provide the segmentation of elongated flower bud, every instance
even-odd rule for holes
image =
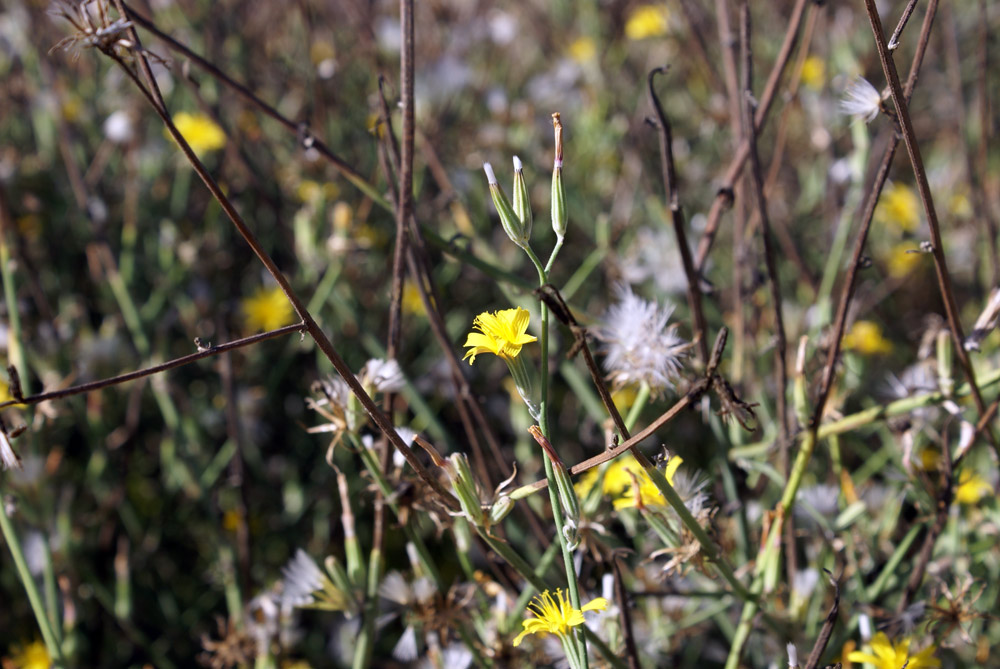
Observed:
[[[563,148],[562,141],[562,126],[559,113],[552,113],[555,141],[555,156],[552,177],[551,200],[551,215],[552,227],[558,238],[562,240],[567,230],[568,216],[565,205],[564,190],[562,180]]]
[[[574,527],[578,524],[580,513],[579,501],[568,473],[565,467],[554,448],[538,426],[534,425],[528,429],[536,441],[540,445],[552,464],[554,479],[560,501],[566,516],[566,521]]]
[[[492,166],[487,162],[483,166],[487,176],[492,199],[499,216],[505,232],[514,243],[523,248],[527,247],[528,239],[521,221],[515,213],[510,202],[497,181]]]
[[[514,155],[513,162],[515,171],[514,176],[513,198],[512,207],[515,214],[518,218],[520,222],[526,238],[530,239],[533,221],[530,200],[523,171],[523,167],[520,158]]]

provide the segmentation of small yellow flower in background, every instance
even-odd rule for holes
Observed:
[[[870,643],[872,652],[852,651],[846,656],[850,662],[867,663],[874,665],[878,669],[921,669],[941,666],[941,661],[933,656],[936,648],[932,645],[911,656],[909,650],[911,639],[906,637],[894,645],[884,632],[877,632]]]
[[[250,331],[264,331],[276,329],[291,324],[295,321],[295,313],[291,304],[279,286],[269,288],[263,287],[257,290],[254,295],[243,299],[241,305],[246,326]]]
[[[568,46],[568,54],[573,61],[582,64],[591,61],[595,58],[597,52],[595,43],[590,37],[578,37]]]
[[[818,90],[822,89],[825,83],[825,64],[822,59],[815,55],[811,55],[805,59],[802,65],[801,72],[801,80],[804,85],[814,90]]]
[[[963,190],[952,194],[948,201],[948,211],[950,215],[960,218],[970,218],[973,214],[972,206],[967,193],[963,188]]]
[[[417,287],[413,282],[407,280],[404,284],[401,302],[402,312],[412,315],[425,315],[424,305]]]
[[[39,639],[23,647],[14,644],[11,649],[13,655],[9,658],[4,660],[3,665],[6,669],[49,669],[52,663],[44,643]]]
[[[209,117],[203,114],[190,114],[186,112],[179,112],[173,118],[174,124],[196,155],[201,156],[203,153],[220,149],[225,146],[226,136],[222,128]]]
[[[986,480],[969,470],[963,470],[959,479],[959,485],[955,493],[955,500],[961,504],[972,505],[978,504],[980,500],[987,496],[992,495],[994,491],[992,486]]]
[[[634,404],[638,394],[638,387],[634,384],[628,384],[612,392],[611,396],[614,403],[621,413],[625,413]]]
[[[512,360],[518,356],[524,344],[535,342],[537,338],[526,333],[529,320],[529,312],[519,307],[493,312],[483,312],[474,319],[473,327],[480,331],[470,333],[464,346],[469,348],[462,360],[469,359],[470,366],[474,362],[477,355],[485,353],[492,353],[507,360]]]
[[[894,183],[884,189],[874,214],[876,221],[907,232],[913,232],[919,227],[921,206],[919,199],[913,189],[904,184]]]
[[[852,326],[849,332],[844,335],[842,347],[846,350],[853,350],[863,355],[878,355],[887,354],[892,351],[892,343],[883,337],[881,328],[878,324],[871,321],[856,321]]]
[[[665,6],[654,4],[646,4],[636,7],[628,17],[625,28],[625,36],[631,40],[640,40],[652,37],[662,36],[666,34],[669,26],[669,11]]]
[[[889,275],[895,278],[903,278],[910,274],[913,269],[919,265],[922,253],[915,253],[916,247],[915,243],[911,242],[901,242],[893,247],[889,253],[887,267]]]
[[[646,506],[667,506],[667,501],[645,470],[641,470],[636,476],[638,483],[638,491],[629,474],[629,487],[624,495],[614,500],[613,505],[616,510]],[[679,456],[673,456],[668,460],[664,474],[668,482],[673,485],[674,475],[684,460]]]
[[[513,646],[517,647],[526,635],[551,633],[565,639],[572,628],[583,624],[585,620],[583,613],[589,611],[602,611],[607,609],[608,601],[603,598],[597,598],[584,605],[581,610],[572,607],[566,595],[559,588],[554,598],[548,590],[533,598],[532,603],[527,607],[536,617],[526,619],[522,623],[524,630],[513,640]]]

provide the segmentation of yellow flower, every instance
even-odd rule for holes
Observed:
[[[3,666],[12,669],[48,669],[51,665],[51,660],[43,641],[37,640],[21,648],[16,643],[12,647],[13,656],[3,662]]]
[[[513,646],[517,647],[526,635],[551,633],[565,639],[571,628],[585,623],[583,612],[598,610],[602,611],[607,609],[608,601],[603,598],[594,599],[579,609],[573,608],[568,599],[561,589],[557,589],[556,596],[552,596],[548,590],[535,597],[528,608],[536,617],[526,619],[522,623],[524,630],[513,640]]]
[[[616,510],[652,505],[664,507],[667,503],[663,495],[649,476],[643,469],[635,476],[638,481],[638,491],[634,482],[629,475],[629,487],[625,494],[615,500],[613,504]],[[668,481],[672,486],[675,473],[684,460],[679,456],[673,456],[668,460],[664,474]]]
[[[401,307],[404,313],[421,316],[425,315],[425,308],[418,288],[412,281],[405,281],[401,301]]]
[[[536,341],[536,337],[526,334],[529,320],[529,312],[517,306],[517,308],[498,311],[494,313],[483,312],[474,319],[473,327],[481,332],[470,333],[464,346],[470,348],[462,359],[468,359],[471,365],[479,354],[492,353],[507,360],[512,360],[518,356],[523,345]]]
[[[916,248],[914,242],[901,242],[892,248],[889,255],[888,262],[888,274],[894,278],[905,278],[920,262],[921,258],[921,254],[912,252]]]
[[[226,136],[222,128],[209,117],[203,114],[190,114],[186,112],[178,112],[173,119],[175,126],[194,152],[199,156],[206,152],[217,150],[225,146]]]
[[[605,470],[602,482],[602,493],[614,497],[619,496],[632,482],[630,471],[638,476],[644,475],[643,469],[631,454],[624,454],[611,462]],[[578,496],[582,498],[587,496],[596,483],[600,475],[600,468],[592,468],[587,471],[575,486]]]
[[[241,305],[246,325],[249,330],[256,331],[264,331],[276,329],[293,323],[295,319],[294,309],[279,286],[271,288],[263,287],[257,290],[252,297],[243,298]]]
[[[955,500],[962,504],[971,505],[975,505],[983,498],[989,495],[993,494],[993,488],[987,481],[969,470],[964,470],[960,476],[959,485],[955,493]]]
[[[823,60],[814,55],[809,55],[802,64],[801,73],[801,80],[804,85],[814,90],[820,90],[823,86],[825,82],[825,65]]]
[[[669,21],[669,11],[663,5],[647,4],[638,7],[632,12],[626,22],[625,31],[626,37],[631,40],[638,40],[665,35],[668,29]]]
[[[570,44],[568,48],[568,53],[571,59],[578,63],[585,63],[594,59],[596,55],[596,46],[593,40],[587,37],[579,37]]]
[[[906,185],[897,183],[893,183],[883,191],[875,211],[875,221],[909,232],[915,231],[920,223],[921,204],[913,189]]]
[[[883,632],[877,632],[871,642],[871,648],[874,654],[861,651],[852,651],[846,656],[850,662],[869,663],[873,665],[878,669],[900,669],[904,666],[908,669],[919,669],[942,666],[940,660],[932,656],[936,648],[932,645],[911,656],[909,650],[911,639],[905,638],[894,645]]]
[[[893,348],[891,342],[883,337],[880,325],[871,321],[856,321],[852,326],[850,331],[843,337],[843,349],[848,350],[853,350],[863,355],[889,354]]]

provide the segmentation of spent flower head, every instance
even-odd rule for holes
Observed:
[[[858,118],[863,118],[866,123],[874,119],[881,109],[881,94],[872,84],[862,77],[857,77],[848,85],[839,106],[842,113]]]
[[[646,383],[655,395],[672,387],[682,368],[681,359],[689,345],[675,333],[676,325],[667,325],[674,306],[668,305],[661,309],[657,303],[637,297],[628,286],[618,286],[618,302],[606,311],[604,324],[596,333],[598,338],[604,342],[603,350],[605,354],[604,365],[610,379],[617,388],[634,383]]]

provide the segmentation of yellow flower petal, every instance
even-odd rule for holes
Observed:
[[[186,112],[178,112],[173,119],[174,125],[194,152],[199,156],[203,153],[220,149],[225,146],[226,136],[222,128],[209,117],[203,114],[190,114]]]
[[[518,357],[523,345],[536,341],[537,338],[526,333],[530,316],[529,311],[519,308],[503,310],[494,313],[483,312],[474,319],[473,327],[480,331],[469,333],[465,347],[472,347],[472,351],[467,351],[463,359],[470,359],[470,365],[474,362],[476,356],[482,353],[491,353],[509,360]]]
[[[631,40],[638,40],[665,35],[669,26],[669,12],[665,6],[653,4],[646,4],[638,7],[632,12],[626,22],[625,31],[626,37]]]

